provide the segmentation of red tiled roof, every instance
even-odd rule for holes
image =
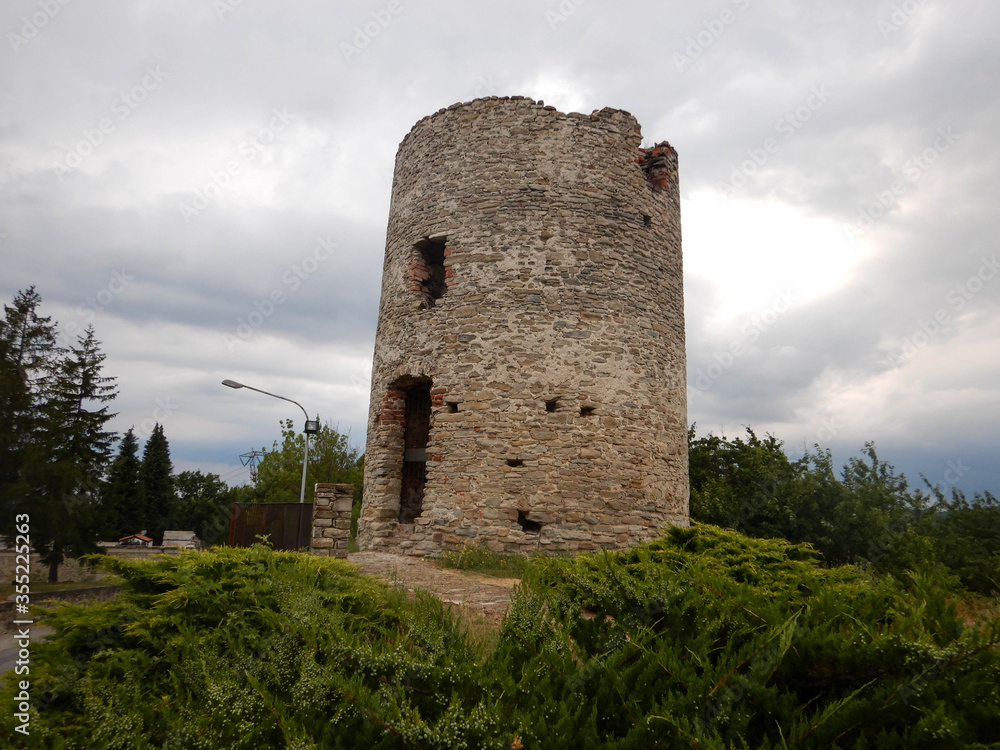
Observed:
[[[135,534],[126,536],[119,539],[118,541],[123,541],[134,538],[139,539],[143,541],[152,541],[152,539],[146,536],[139,534]]]

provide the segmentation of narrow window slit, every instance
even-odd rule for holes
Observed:
[[[430,383],[420,383],[412,386],[406,390],[405,401],[404,436],[404,450],[402,470],[399,515],[399,523],[413,523],[422,512],[426,477],[427,450],[431,412]]]
[[[417,281],[428,307],[434,307],[436,301],[444,295],[447,289],[446,278],[446,270],[444,265],[445,251],[445,239],[435,239],[425,238],[414,245],[417,255],[413,269],[413,277]]]

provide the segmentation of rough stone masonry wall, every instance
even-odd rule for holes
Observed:
[[[364,548],[427,556],[462,543],[483,542],[495,550],[576,550],[629,545],[656,535],[664,525],[688,523],[685,361],[680,218],[676,152],[666,143],[643,150],[639,125],[629,113],[612,109],[568,115],[525,97],[492,97],[449,107],[419,121],[401,143],[396,160],[374,360],[359,544]],[[407,387],[431,386],[431,416],[422,511],[411,524],[399,520]],[[444,270],[435,267],[433,251],[442,249]]]
[[[353,485],[347,484],[316,483],[315,488],[313,506],[312,537],[310,551],[314,555],[346,558],[348,553],[353,495]]]

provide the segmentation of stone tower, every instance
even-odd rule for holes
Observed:
[[[396,158],[374,359],[359,543],[362,548],[428,556],[459,544],[483,542],[495,550],[577,550],[629,545],[656,535],[664,525],[688,523],[688,474],[681,236],[676,152],[666,142],[644,150],[636,118],[618,109],[566,114],[525,97],[492,97],[453,105],[419,121],[401,143]]]

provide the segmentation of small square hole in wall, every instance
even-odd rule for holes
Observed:
[[[530,511],[518,510],[517,524],[526,532],[540,532],[542,524],[538,522],[530,520],[527,516]]]
[[[458,408],[458,402],[447,402],[446,404],[448,413],[457,413],[459,409]]]
[[[509,467],[519,467],[524,465],[524,461],[521,459],[508,459],[506,462]]]
[[[652,217],[649,215],[643,215],[643,220],[644,226],[648,227],[651,226],[652,222]]]
[[[557,409],[558,399],[554,399],[545,401],[545,408],[546,412],[555,412]]]
[[[587,417],[592,415],[595,413],[596,407],[592,406],[581,406],[580,411],[580,417]]]

